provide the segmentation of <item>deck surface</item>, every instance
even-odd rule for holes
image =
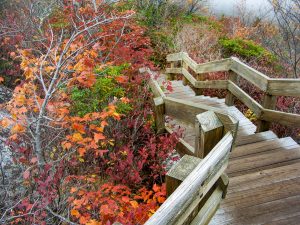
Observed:
[[[271,131],[260,133],[255,133],[257,127],[249,120],[234,106],[227,106],[224,99],[212,98],[208,96],[196,96],[193,90],[188,86],[184,86],[181,81],[172,81],[173,92],[165,92],[166,96],[208,105],[230,111],[235,118],[239,120],[239,128],[235,147],[231,154],[228,167],[226,172],[230,179],[228,193],[217,212],[210,223],[211,225],[234,224],[244,225],[251,224],[300,224],[300,146],[290,137],[280,139]],[[192,146],[194,147],[195,143],[195,133],[194,128],[178,121],[170,119],[169,126],[173,125],[179,126],[184,129],[183,139]],[[165,78],[160,78],[160,83]]]

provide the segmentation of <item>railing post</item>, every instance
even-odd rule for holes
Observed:
[[[185,155],[180,159],[181,160],[177,163],[170,169],[166,175],[166,185],[167,197],[171,195],[183,181],[197,166],[201,161],[202,160],[198,158],[193,156]]]
[[[228,90],[227,90],[228,92],[226,96],[225,101],[226,105],[231,106],[235,105],[234,104],[234,102],[235,96]],[[233,82],[233,83],[237,83],[237,77],[238,77],[236,73],[232,71],[229,71],[229,80]]]
[[[207,112],[197,115],[196,117],[195,132],[196,130],[195,147],[195,156],[200,158],[204,158],[215,146],[218,142],[222,139],[223,135],[224,126],[215,113],[211,111],[207,111]]]
[[[186,69],[188,72],[189,67],[187,63],[186,62],[185,63],[183,59],[182,62],[182,68]],[[182,82],[183,80],[183,84],[185,87],[188,83],[188,81],[184,75],[183,74]]]
[[[204,81],[205,74],[197,74],[196,76],[196,80],[199,81]],[[199,88],[194,88],[194,89],[196,96],[198,96],[203,94],[203,90]]]
[[[277,101],[277,97],[275,96],[270,95],[266,93],[264,95],[263,102],[262,104],[263,108],[268,109],[275,109]],[[261,132],[268,131],[270,127],[271,123],[263,120],[258,120],[257,132]]]
[[[167,75],[167,79],[170,80],[170,81],[175,79],[175,75],[170,73],[168,74]],[[170,68],[175,68],[175,62],[170,62]]]
[[[155,120],[156,130],[158,134],[160,134],[165,132],[165,120],[164,116],[165,112],[165,106],[164,101],[162,97],[158,97],[154,98],[154,112]]]

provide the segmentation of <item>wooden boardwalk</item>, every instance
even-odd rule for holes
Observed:
[[[207,105],[230,111],[232,116],[239,120],[239,125],[235,148],[233,150],[230,156],[229,165],[226,171],[230,179],[228,190],[228,194],[210,223],[211,225],[232,224],[300,224],[300,147],[293,139],[288,137],[279,139],[272,131],[268,131],[260,133],[255,133],[257,127],[249,120],[234,106],[227,106],[224,99],[212,98],[208,96],[196,96],[194,91],[188,86],[184,86],[182,81],[172,81],[173,92],[165,92],[166,96],[170,97]],[[168,125],[172,127],[176,125],[185,129],[183,139],[194,148],[195,146],[195,128],[187,124],[181,123],[175,120],[171,120]],[[162,75],[159,80],[160,84],[164,79]]]
[[[197,64],[187,53],[181,52],[168,55],[167,60],[170,66],[166,68],[166,76],[161,74],[157,77],[150,70],[146,70],[151,76],[149,84],[154,96],[154,114],[157,133],[172,132],[178,128],[184,129],[183,137],[179,139],[176,150],[183,158],[166,174],[167,199],[163,204],[146,223],[146,225],[202,225],[237,224],[241,225],[266,224],[300,224],[300,147],[291,137],[279,138],[268,128],[273,123],[295,128],[300,127],[300,115],[276,110],[277,96],[289,96],[300,97],[300,79],[274,79],[258,71],[233,57],[203,64]],[[245,80],[258,88],[263,94],[261,101],[257,101],[240,87],[241,78]],[[240,112],[234,105],[236,98],[254,112],[257,118],[257,127]],[[206,88],[221,89],[227,92],[225,100],[201,95]],[[210,73],[223,71],[228,74],[228,80],[209,80]],[[169,92],[163,87],[169,81],[174,91]]]

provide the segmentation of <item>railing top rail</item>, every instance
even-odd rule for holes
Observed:
[[[268,94],[278,96],[289,96],[300,97],[300,79],[273,78],[271,78],[242,62],[238,58],[234,57],[229,58],[201,64],[197,64],[188,54],[184,52],[179,53],[171,54],[167,56],[167,62],[171,62],[182,61],[186,63],[195,73],[206,73],[222,71],[227,71],[232,70],[240,76],[247,80]]]
[[[229,131],[222,139],[213,149],[198,165],[182,183],[167,199],[154,215],[144,224],[147,225],[159,225],[172,224],[180,218],[184,213],[186,209],[190,206],[191,202],[198,198],[200,200],[203,196],[202,189],[199,189],[206,179],[211,170],[230,152],[233,141],[233,136]]]

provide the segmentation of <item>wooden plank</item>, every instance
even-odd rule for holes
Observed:
[[[179,140],[175,148],[178,153],[179,154],[181,155],[179,156],[190,155],[194,155],[195,149],[188,143],[182,138],[179,138]],[[173,133],[172,129],[169,127],[165,127],[166,131],[171,134]]]
[[[170,169],[166,175],[166,182],[167,196],[170,196],[184,180],[197,166],[201,161],[201,159],[193,156],[186,155],[181,158],[179,162],[178,162]]]
[[[232,60],[229,58],[225,59],[210,62],[197,65],[195,72],[198,73],[208,73],[212,72],[227,71],[231,68]]]
[[[223,134],[223,130],[224,128],[222,123],[214,112],[210,111],[207,111],[207,112],[200,114],[196,116],[196,122],[195,127],[196,131],[195,144],[195,156],[200,158],[204,158],[214,147],[222,138]]]
[[[165,132],[165,118],[164,116],[165,112],[165,106],[164,101],[162,97],[156,97],[158,98],[154,98],[154,113],[156,129],[157,134],[160,134]]]
[[[197,215],[190,224],[191,225],[204,225],[208,224],[211,219],[214,215],[218,208],[222,199],[223,191],[220,187],[218,187],[209,198],[201,209]]]
[[[166,97],[166,96],[162,90],[157,82],[157,81],[154,80],[154,78],[150,78],[149,81],[149,85],[155,97],[164,97],[162,98]]]
[[[198,201],[200,202],[204,195],[205,195],[203,189],[199,191],[199,189],[205,181],[212,168],[218,165],[219,162],[227,155],[231,148],[233,138],[231,134],[227,133],[214,149],[210,152],[208,156],[203,159],[193,171],[182,183],[176,190],[150,218],[145,224],[148,225],[158,225],[175,224],[179,222],[179,218],[188,210],[191,204]],[[208,190],[211,188],[207,188]]]
[[[187,69],[183,68],[182,69],[182,73],[187,80],[194,86],[195,86],[197,80],[189,73]]]
[[[261,105],[257,102],[250,96],[239,87],[235,84],[233,82],[229,81],[228,87],[229,91],[245,104],[248,107],[255,112],[256,116],[259,117],[260,117],[261,114],[263,109]]]
[[[300,176],[300,162],[289,165],[263,170],[256,172],[235,177],[230,178],[230,187],[228,191],[228,193],[241,191],[248,190],[252,189],[253,190],[258,187],[268,185],[270,185],[274,183],[285,181],[287,180],[296,178]]]
[[[268,94],[278,96],[287,96],[300,97],[300,79],[270,79],[269,81],[269,85],[267,91]]]
[[[227,91],[227,94],[225,100],[226,105],[231,106],[235,105],[234,104],[234,101],[235,99],[233,94],[229,91]],[[237,83],[237,79],[238,77],[236,73],[232,71],[229,71],[229,80],[232,82],[236,84]],[[227,84],[227,88],[225,89],[228,89],[228,81]]]
[[[262,106],[264,109],[268,109],[275,110],[276,105],[277,101],[277,98],[278,97],[267,94],[264,94]],[[262,132],[266,131],[270,129],[271,122],[265,121],[261,119],[257,120],[258,124],[257,128],[258,132]]]
[[[273,110],[265,109],[264,108],[262,115],[261,114],[261,119],[266,120],[264,121],[275,122],[286,126],[293,127],[300,127],[300,115],[298,114],[287,113]]]
[[[180,53],[176,53],[167,55],[167,62],[171,62],[183,60],[182,59],[183,52],[178,52]]]
[[[231,70],[235,72],[242,77],[259,88],[263,91],[267,91],[268,87],[268,82],[270,79],[269,77],[258,71],[254,69],[242,62],[237,58],[233,57],[231,57],[231,58],[233,62],[231,66]]]
[[[295,221],[295,217],[296,219],[300,213],[300,195],[296,195],[294,196],[290,196],[286,198],[279,199],[261,204],[254,205],[249,207],[236,207],[235,211],[227,212],[222,209],[226,209],[226,205],[224,204],[221,205],[221,209],[215,215],[209,225],[237,225],[244,224],[242,225],[265,224],[277,224],[273,222],[282,220],[279,224],[290,225],[294,224],[298,225],[300,221]],[[289,223],[290,220],[293,223]]]
[[[279,139],[272,140],[268,140],[256,143],[249,144],[241,146],[234,148],[234,150],[231,154],[231,158],[232,160],[236,158],[243,157],[268,151],[270,150],[274,150],[280,148],[286,147],[288,149],[297,147],[298,145],[292,138],[288,137]]]
[[[198,64],[191,58],[189,56],[187,53],[182,53],[182,58],[183,62],[184,62],[195,72],[196,72]]]
[[[220,89],[227,89],[228,83],[228,81],[226,80],[208,80],[206,81],[196,81],[194,85],[196,89],[197,88],[203,88]]]
[[[182,68],[166,68],[166,73],[171,74],[182,74]]]
[[[255,172],[263,169],[272,168],[276,167],[280,165],[285,165],[289,164],[289,162],[293,160],[300,159],[300,151],[298,147],[297,148],[287,149],[283,148],[279,148],[275,150],[271,151],[267,151],[263,153],[256,155],[252,155],[245,158],[242,158],[232,159],[228,168],[227,171],[230,177]]]
[[[254,189],[250,189],[237,192],[232,192],[228,193],[227,197],[224,201],[224,205],[223,210],[227,212],[235,211],[242,208],[249,207],[265,203],[274,201],[296,195],[300,195],[300,177],[296,177],[296,178],[270,184],[271,185],[265,185],[257,187]],[[244,197],[247,196],[247,198]]]
[[[253,143],[269,140],[276,139],[277,137],[277,135],[273,133],[275,132],[269,131],[265,132],[264,132],[251,135],[244,137],[237,138],[235,145],[236,146],[240,146]]]

